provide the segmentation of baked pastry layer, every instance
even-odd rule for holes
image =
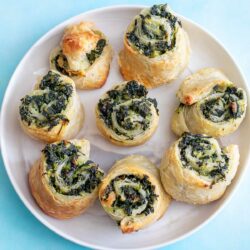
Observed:
[[[161,4],[159,5],[154,5],[150,8],[143,9],[140,14],[136,16],[129,26],[124,37],[124,47],[119,56],[119,63],[121,73],[126,80],[136,80],[144,84],[148,88],[152,88],[169,82],[177,78],[180,74],[188,65],[190,56],[190,50],[189,39],[186,33],[182,27],[181,21],[176,17],[167,4]]]
[[[157,100],[147,97],[148,90],[136,81],[127,81],[129,82],[124,82],[115,86],[101,97],[96,107],[96,120],[97,126],[103,135],[114,144],[122,146],[133,146],[142,144],[150,138],[155,131],[158,125],[159,117],[157,106]]]
[[[108,76],[110,65],[112,58],[112,48],[104,34],[96,28],[94,24],[89,22],[80,22],[80,23],[72,25],[66,28],[60,44],[61,45],[52,50],[50,57],[50,67],[73,79],[78,89],[94,89],[102,87]]]
[[[41,158],[37,161],[31,169],[29,175],[29,183],[32,194],[41,209],[47,214],[58,219],[68,219],[83,213],[94,201],[98,194],[99,185],[104,174],[97,164],[89,159],[90,144],[86,139],[78,140],[65,141],[61,141],[51,144],[46,145],[42,152]]]
[[[246,92],[242,89],[237,87],[230,81],[227,78],[221,71],[213,68],[206,68],[200,70],[186,78],[178,90],[177,95],[181,103],[174,113],[171,125],[173,132],[180,136],[183,132],[202,133],[216,137],[223,136],[232,133],[239,127],[245,116],[247,105],[247,99]]]
[[[104,209],[119,225],[123,233],[128,233],[140,230],[148,226],[161,218],[167,209],[170,203],[170,198],[164,191],[159,178],[159,170],[146,157],[138,155],[133,155],[117,161],[114,165],[106,177],[104,178],[99,191],[99,199]]]
[[[172,196],[176,200],[194,204],[206,204],[218,199],[223,195],[226,189],[230,184],[236,173],[239,163],[239,150],[237,145],[231,145],[221,148],[216,139],[206,135],[193,134],[185,133],[180,139],[173,143],[169,149],[165,153],[162,160],[160,170],[161,180],[166,192]]]
[[[78,95],[76,91],[74,82],[69,77],[61,75],[59,72],[51,70],[38,81],[35,88],[32,92],[21,99],[21,103],[19,107],[20,122],[23,129],[29,136],[48,142],[54,142],[63,139],[69,139],[74,137],[79,131],[83,125],[84,111]]]

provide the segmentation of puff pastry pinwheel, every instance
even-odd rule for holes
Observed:
[[[187,34],[182,27],[181,21],[174,15],[167,4],[161,4],[159,5],[154,5],[150,8],[144,9],[136,16],[127,29],[124,39],[124,47],[119,56],[119,63],[121,73],[126,80],[137,80],[144,84],[148,88],[153,88],[176,79],[189,63],[190,51],[189,39]]]
[[[50,67],[72,78],[79,89],[94,89],[102,87],[104,83],[105,83],[109,73],[110,65],[112,58],[112,48],[104,34],[96,28],[94,24],[90,22],[80,22],[80,23],[72,25],[66,28],[63,36],[60,45],[51,51],[50,58]]]
[[[69,219],[82,213],[94,202],[98,195],[98,189],[104,174],[97,164],[89,159],[90,145],[88,141],[83,139],[79,140],[73,139],[75,140],[65,141],[65,140],[46,145],[42,152],[41,158],[34,164],[29,173],[29,183],[32,194],[38,204],[45,213],[58,219]]]
[[[96,107],[96,116],[97,126],[103,135],[114,144],[122,146],[133,146],[142,144],[150,138],[158,126],[159,116],[157,106],[157,100],[147,97],[148,90],[136,81],[132,80],[133,81],[124,82],[115,86],[101,97]]]
[[[19,107],[20,120],[21,126],[26,133],[32,137],[38,139],[48,142],[54,142],[63,139],[70,139],[74,137],[82,127],[84,115],[84,111],[78,95],[76,91],[74,82],[69,78],[60,74],[60,73],[50,70],[36,85],[35,90],[21,99],[21,104]]]
[[[180,136],[184,132],[198,133],[205,134],[215,137],[224,136],[233,132],[239,127],[245,116],[247,104],[247,99],[246,92],[242,89],[237,87],[231,82],[227,78],[223,73],[216,69],[212,68],[205,68],[186,78],[180,87],[177,94],[181,103],[174,113],[171,125],[173,132]]]
[[[99,191],[99,199],[104,209],[119,225],[123,233],[128,233],[140,230],[150,225],[163,216],[169,205],[171,200],[170,196],[165,192],[160,181],[159,170],[146,157],[138,155],[131,155],[116,162],[106,177],[104,178]]]
[[[166,192],[172,196],[176,200],[194,204],[205,204],[211,202],[220,198],[230,184],[236,173],[239,163],[239,150],[237,145],[231,145],[221,148],[216,139],[206,135],[184,133],[184,135],[171,146],[166,152],[163,157],[160,169],[161,179]]]

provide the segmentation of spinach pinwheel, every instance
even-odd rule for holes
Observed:
[[[232,133],[239,127],[245,116],[247,104],[247,99],[246,92],[242,89],[237,87],[231,82],[227,78],[223,73],[216,69],[212,68],[205,68],[186,78],[182,84],[177,94],[181,103],[175,112],[172,119],[172,129],[177,135],[181,135],[184,132],[198,133],[205,134],[216,137],[223,136]]]
[[[82,213],[94,202],[98,195],[98,189],[104,174],[97,164],[89,159],[90,145],[88,141],[83,139],[79,140],[74,139],[74,140],[67,141],[63,140],[52,144],[47,144],[42,151],[41,158],[34,165],[30,171],[29,176],[29,183],[32,194],[38,204],[45,213],[53,217],[60,219],[69,219]]]
[[[83,107],[76,91],[74,82],[69,78],[60,74],[56,71],[50,70],[36,85],[35,90],[21,99],[21,103],[19,107],[20,120],[21,126],[26,133],[32,137],[38,139],[48,142],[54,142],[63,139],[71,139],[78,133],[82,126],[84,115]]]
[[[110,65],[112,58],[112,49],[107,39],[103,33],[97,29],[93,23],[89,22],[80,22],[80,23],[72,25],[66,28],[60,44],[61,45],[52,50],[50,57],[50,68],[56,70],[61,73],[70,77],[74,80],[76,87],[80,89],[94,89],[102,87],[108,76]]]
[[[124,82],[115,86],[104,94],[99,101],[96,107],[96,116],[97,126],[103,135],[108,139],[115,144],[123,146],[133,146],[141,144],[148,140],[152,135],[158,126],[159,116],[157,106],[157,100],[147,97],[148,90],[136,81],[132,80],[133,81]]]
[[[176,15],[172,12],[167,4],[160,4],[158,5],[154,5],[150,8],[143,9],[134,19],[129,26],[124,37],[124,47],[119,56],[119,63],[121,73],[126,80],[134,79],[139,81],[149,88],[152,88],[169,82],[177,78],[180,74],[187,66],[189,62],[190,52],[189,38],[183,28],[181,22]]]
[[[163,157],[160,169],[161,179],[166,192],[172,196],[175,200],[196,204],[205,204],[218,199],[223,195],[226,189],[230,184],[236,173],[239,163],[239,150],[237,145],[231,145],[221,148],[216,139],[206,135],[196,134],[184,133],[182,137],[171,145],[171,146],[166,152]]]
[[[131,155],[116,162],[106,177],[104,178],[99,191],[99,199],[104,209],[119,225],[123,233],[128,233],[140,230],[148,226],[161,218],[167,209],[170,203],[170,197],[165,192],[160,181],[159,170],[146,157],[138,155]]]

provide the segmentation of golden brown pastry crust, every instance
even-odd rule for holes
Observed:
[[[66,76],[61,75],[62,79],[66,82],[72,85],[73,89],[72,97],[70,97],[69,102],[66,108],[62,113],[68,118],[69,122],[62,121],[51,129],[49,131],[47,127],[39,127],[32,123],[30,125],[26,122],[20,119],[20,123],[23,130],[26,134],[35,139],[38,139],[49,143],[57,141],[64,139],[70,139],[76,136],[80,129],[82,128],[84,119],[84,109],[79,97],[76,91],[74,82],[70,78]],[[30,94],[38,92],[38,88],[39,84],[37,83],[34,91]],[[59,73],[55,71],[54,72]]]
[[[65,30],[61,43],[62,50],[64,55],[67,56],[67,55],[74,58],[78,58],[81,57],[82,52],[88,52],[90,47],[91,48],[95,48],[95,46],[98,41],[101,37],[100,34],[98,34],[93,31],[95,28],[93,23],[89,22],[82,22],[77,25],[72,25],[67,27]]]
[[[58,219],[68,219],[76,216],[82,213],[94,202],[97,197],[98,193],[98,187],[90,194],[83,196],[67,196],[56,192],[54,188],[49,185],[49,181],[45,174],[45,161],[43,153],[41,158],[34,164],[29,173],[29,184],[31,192],[37,203],[42,210],[48,215]],[[90,146],[88,140],[71,140],[71,142],[81,147],[81,151],[86,154],[87,157],[89,157]]]
[[[193,204],[206,204],[216,200],[220,198],[224,193],[226,189],[230,184],[236,173],[239,163],[239,150],[237,145],[229,145],[223,149],[229,158],[229,171],[225,174],[225,179],[213,184],[213,180],[200,176],[193,171],[187,168],[183,167],[180,157],[180,153],[178,147],[179,141],[182,139],[179,139],[171,145],[171,146],[164,154],[161,164],[160,170],[161,180],[164,188],[166,192],[172,196],[176,200],[185,202]]]
[[[120,71],[125,80],[130,80],[134,79],[139,81],[143,83],[147,88],[153,88],[170,82],[176,79],[182,72],[187,66],[189,62],[190,53],[189,42],[186,32],[184,30],[180,29],[177,34],[177,40],[179,43],[175,49],[161,56],[154,58],[149,58],[145,56],[140,54],[136,51],[131,48],[128,43],[126,37],[124,37],[124,49],[120,52],[118,62],[120,67]]]
[[[177,93],[177,97],[179,98],[180,102],[186,105],[191,105],[202,99],[207,96],[215,85],[220,85],[224,83],[225,82],[229,82],[229,79],[219,70],[215,68],[203,68],[192,74],[185,78],[185,79],[181,85]]]
[[[81,23],[70,26],[66,28],[65,33],[62,39],[61,46],[57,47],[51,51],[50,58],[50,68],[56,70],[56,67],[54,59],[60,52],[62,50],[64,55],[72,60],[72,68],[78,62],[82,60],[82,54],[89,53],[91,49],[94,49],[99,39],[105,39],[107,43],[103,50],[101,55],[96,59],[92,65],[90,65],[85,69],[81,69],[80,72],[74,69],[70,70],[72,74],[70,77],[73,79],[78,89],[96,89],[102,87],[106,81],[108,76],[113,53],[111,46],[108,41],[104,34],[98,30],[93,23],[87,22],[81,22]],[[74,75],[77,73],[79,75]]]
[[[159,171],[156,166],[145,157],[140,155],[131,155],[116,162],[109,172],[107,176],[104,178],[99,191],[99,198],[103,207],[108,214],[115,220],[120,222],[120,227],[123,233],[130,233],[144,228],[148,226],[156,221],[162,217],[166,211],[169,205],[171,200],[168,194],[164,190],[161,184],[160,180]],[[158,197],[153,206],[154,210],[153,212],[147,215],[123,216],[118,216],[111,211],[112,204],[115,199],[115,193],[109,196],[107,200],[103,200],[102,197],[104,195],[106,187],[108,186],[113,179],[121,175],[133,175],[142,178],[146,175],[149,181],[155,188],[154,192]]]

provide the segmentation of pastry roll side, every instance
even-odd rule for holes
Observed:
[[[135,81],[130,81],[128,82],[124,82],[115,86],[101,97],[96,107],[96,123],[99,130],[108,140],[117,145],[122,146],[134,146],[142,144],[148,140],[149,140],[157,128],[159,120],[159,115],[156,100],[148,97],[147,96],[148,91],[144,86]]]
[[[161,218],[166,211],[169,205],[171,200],[168,194],[166,194],[160,181],[159,171],[156,166],[145,157],[140,155],[132,155],[117,161],[111,169],[106,177],[104,178],[99,191],[99,199],[104,209],[119,225],[123,233],[130,233],[144,228]]]
[[[194,204],[206,204],[218,199],[223,195],[226,189],[230,184],[236,173],[239,163],[239,150],[237,145],[231,145],[221,148],[218,143],[214,138],[204,135],[196,135],[186,133],[178,140],[171,145],[164,154],[161,164],[160,171],[162,184],[166,191],[168,193],[176,200]]]
[[[89,22],[79,22],[81,23],[72,25],[66,28],[60,45],[52,50],[50,56],[50,68],[58,71],[70,77],[74,80],[75,84],[78,89],[96,89],[103,86],[108,76],[113,52],[110,44],[104,34],[96,28],[94,24]]]
[[[181,103],[174,113],[172,119],[171,127],[175,134],[181,136],[183,132],[200,133],[216,137],[223,136],[232,133],[239,127],[245,116],[247,104],[247,99],[246,92],[242,89],[237,87],[224,76],[219,70],[212,68],[205,68],[186,78],[180,87],[177,93]]]
[[[129,26],[124,37],[124,48],[120,53],[118,63],[119,61],[120,70],[125,80],[131,80],[133,79],[141,82],[148,88],[153,88],[176,79],[187,66],[189,62],[190,54],[190,48],[189,39],[187,34],[182,27],[181,22],[171,11],[167,5],[155,5],[148,9],[143,9],[140,14],[136,16]]]
[[[103,176],[103,171],[93,162],[89,160],[89,156],[90,146],[88,141],[83,139],[79,140],[73,140],[56,142],[58,143],[49,144],[43,149],[41,158],[34,165],[31,169],[29,175],[29,183],[31,192],[40,208],[47,214],[58,219],[68,219],[83,213],[95,200],[97,198],[99,185]]]
[[[64,139],[71,139],[77,134],[83,125],[84,115],[84,110],[79,97],[76,91],[74,83],[70,78],[62,75],[56,71],[49,71],[47,75],[43,76],[36,85],[35,90],[21,99],[21,104],[19,107],[20,122],[21,126],[26,133],[33,138],[48,142],[53,142]]]

